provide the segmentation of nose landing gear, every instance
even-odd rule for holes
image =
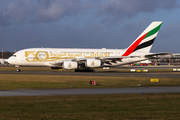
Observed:
[[[21,71],[20,66],[14,66],[17,67],[16,70],[18,72],[20,72]]]
[[[22,71],[18,68],[15,70],[18,72]]]

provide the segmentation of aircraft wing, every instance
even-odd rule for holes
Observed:
[[[85,61],[87,59],[93,59],[106,60],[120,60],[122,57],[122,59],[125,58],[132,58],[134,56],[111,56],[109,57],[99,57],[85,58],[75,59],[75,61]]]
[[[102,61],[103,62],[119,61],[121,61],[121,59],[126,58],[140,58],[143,56],[111,56],[109,57],[99,57],[85,58],[69,58],[61,60],[54,61],[47,63],[51,66],[62,66],[63,62],[66,61],[75,61],[79,63],[79,64],[84,63],[86,63],[84,62],[88,59],[97,59]],[[150,58],[155,57],[159,55],[167,55],[170,53],[150,53],[148,54],[147,54],[143,57],[148,58]]]
[[[114,60],[118,61],[122,61],[120,60],[124,58],[129,58],[138,57],[136,56],[113,56],[109,57],[99,57],[85,58],[79,58],[73,59],[75,58],[70,58],[66,59],[53,61],[48,63],[51,67],[51,65],[56,66],[61,66],[62,65],[64,61],[75,61],[79,63],[79,64],[83,63],[88,59],[97,59],[103,61],[101,62],[112,61],[116,61]]]
[[[155,57],[159,55],[169,55],[169,53],[151,53],[153,54],[149,54],[145,55],[146,58],[150,58]]]

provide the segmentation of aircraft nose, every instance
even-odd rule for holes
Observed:
[[[9,65],[10,63],[11,65],[12,61],[11,56],[7,61]]]
[[[10,59],[9,59],[7,61],[10,65]]]

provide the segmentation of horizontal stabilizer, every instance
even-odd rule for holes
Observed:
[[[153,53],[151,54],[145,55],[146,58],[149,58],[160,55],[169,55],[169,53]]]

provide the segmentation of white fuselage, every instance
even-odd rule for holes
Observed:
[[[104,49],[106,48],[100,49],[73,49],[47,48],[30,48],[32,49],[27,49],[21,50],[17,52],[7,60],[9,64],[18,65],[23,66],[21,65],[30,66],[57,66],[54,64],[58,63],[62,63],[63,61],[72,60],[93,59],[91,58],[102,58],[100,59],[111,57],[117,57],[121,58],[126,49],[122,50],[123,49]],[[139,57],[129,58],[124,58],[119,60],[119,61],[109,64],[104,63],[102,66],[114,66],[119,65],[126,64],[143,60],[145,60],[144,55],[148,53],[137,52],[135,53],[133,53],[129,56],[137,56]],[[112,60],[108,61],[111,62],[111,61]]]

